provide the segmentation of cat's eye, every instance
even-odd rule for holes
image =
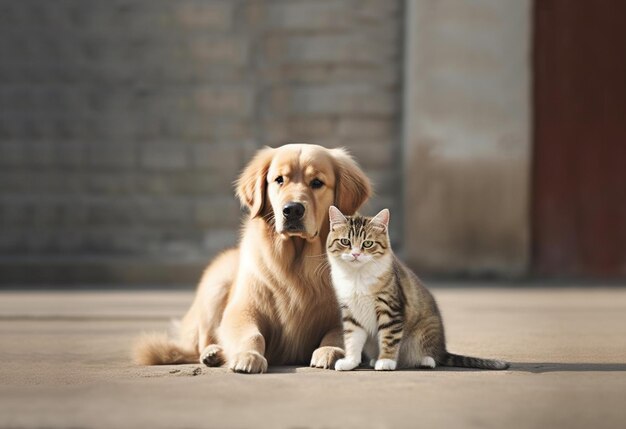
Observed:
[[[283,176],[278,176],[275,180],[276,183],[280,185],[282,185],[284,181]]]
[[[316,189],[317,189],[321,188],[324,184],[322,181],[316,178],[317,179],[313,179],[310,184],[311,188]]]
[[[373,246],[374,242],[370,240],[367,240],[362,243],[363,248],[369,248]]]
[[[345,246],[350,246],[351,243],[349,239],[346,239],[344,238],[340,240],[340,243]]]

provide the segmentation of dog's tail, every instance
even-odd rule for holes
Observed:
[[[142,365],[160,365],[171,364],[198,363],[199,355],[197,351],[185,348],[164,333],[153,333],[149,334],[143,334],[137,341],[133,349],[133,358],[136,363]]]
[[[446,352],[440,365],[444,366],[472,368],[495,370],[503,370],[509,368],[509,363],[501,360],[486,359],[467,356],[459,355],[447,352]]]

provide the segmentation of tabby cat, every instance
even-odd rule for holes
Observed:
[[[434,367],[438,365],[491,369],[507,369],[509,364],[502,361],[476,358],[449,353],[446,349],[443,324],[437,305],[432,295],[422,284],[415,274],[399,261],[392,251],[388,234],[390,212],[386,208],[372,218],[358,216],[346,217],[336,207],[331,206],[329,211],[330,219],[330,231],[327,242],[328,259],[330,264],[332,281],[341,307],[344,331],[345,357],[336,362],[335,369],[341,371],[352,370],[361,364],[362,352],[375,370],[393,370],[397,368]]]

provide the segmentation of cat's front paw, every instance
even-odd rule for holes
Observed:
[[[343,358],[336,361],[335,366],[335,370],[340,371],[348,371],[352,370],[358,366],[359,362],[354,359],[347,358]]]
[[[428,368],[432,369],[436,367],[436,361],[430,356],[426,356],[422,358],[419,366],[423,368]]]
[[[338,359],[344,357],[344,352],[341,348],[337,347],[329,346],[324,346],[314,350],[310,364],[311,368],[312,367],[328,369],[332,369]]]
[[[375,370],[380,371],[392,371],[396,369],[397,363],[395,360],[389,359],[378,359],[375,363],[374,368]]]

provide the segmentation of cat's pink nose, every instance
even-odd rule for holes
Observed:
[[[351,253],[351,254],[356,260],[361,254],[362,253],[355,252]]]

